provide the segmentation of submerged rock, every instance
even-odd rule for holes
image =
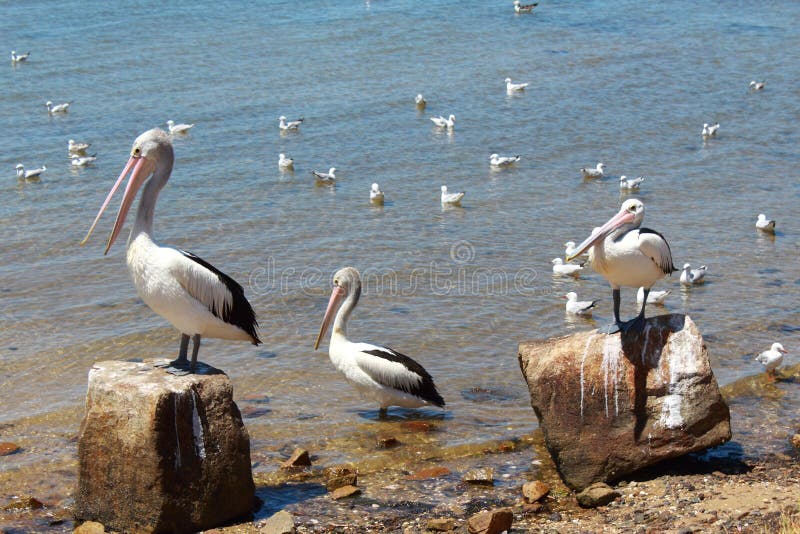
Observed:
[[[450,474],[451,472],[449,469],[443,466],[435,466],[437,467],[424,468],[406,476],[406,480],[423,480],[427,479],[436,478]]]
[[[304,467],[308,467],[312,465],[308,451],[300,448],[296,448],[290,458],[289,458],[281,464],[281,468],[286,469],[290,469]]]
[[[464,474],[463,479],[465,483],[476,485],[488,485],[490,486],[494,484],[494,470],[490,466],[485,468],[473,469]]]
[[[286,510],[281,510],[270,517],[259,527],[259,534],[293,534],[296,530],[293,516]]]
[[[337,489],[348,485],[355,486],[357,485],[357,471],[349,466],[341,465],[337,465],[325,469],[324,474],[326,481],[326,488],[330,493]]]
[[[0,456],[5,456],[13,454],[19,451],[20,447],[17,444],[9,442],[0,442]]]
[[[330,493],[331,499],[337,500],[349,497],[358,495],[361,493],[361,489],[355,486],[351,485],[346,485],[336,489]]]
[[[537,416],[545,438],[545,443],[564,481],[572,488],[580,490],[597,481],[610,482],[649,465],[726,442],[731,438],[729,409],[720,394],[702,337],[689,316],[672,314],[649,318],[642,333],[626,335],[604,335],[595,330],[547,340],[520,343],[519,362],[530,392],[532,406]]]

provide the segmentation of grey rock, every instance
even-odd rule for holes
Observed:
[[[620,496],[620,493],[604,483],[599,482],[591,485],[580,492],[576,496],[579,505],[585,508],[595,508],[601,506],[605,506]],[[643,512],[640,520],[636,517],[640,512],[634,513],[634,520],[638,523],[647,518]]]

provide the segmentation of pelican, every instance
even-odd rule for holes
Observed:
[[[522,91],[530,84],[526,83],[512,83],[512,79],[507,77],[505,80],[507,92],[512,93],[518,91]]]
[[[751,89],[755,91],[759,91],[764,89],[765,87],[765,82],[758,82],[754,80],[750,82],[749,87]]]
[[[584,316],[588,316],[592,314],[592,309],[598,301],[597,300],[589,301],[578,301],[578,295],[574,292],[569,292],[563,297],[568,300],[565,305],[566,312],[576,315]]]
[[[71,165],[76,167],[85,166],[97,160],[96,153],[88,156],[81,156],[76,154],[71,156]]]
[[[560,258],[554,258],[551,262],[553,265],[552,269],[554,274],[563,275],[570,275],[575,276],[579,275],[580,271],[584,269],[584,265],[576,264],[566,263]]]
[[[313,169],[312,174],[316,177],[317,183],[328,184],[335,184],[336,177],[335,175],[336,167],[331,167],[327,173],[319,172]]]
[[[514,6],[515,13],[519,14],[520,13],[531,13],[538,3],[528,4],[524,4],[526,5],[521,4],[520,0],[514,0],[513,4]]]
[[[449,193],[446,185],[441,185],[441,204],[446,205],[460,205],[461,201],[465,195],[465,192]]]
[[[717,132],[721,124],[718,123],[711,125],[704,123],[703,128],[701,135],[706,138],[709,137],[713,137],[717,135]]]
[[[286,123],[287,119],[284,115],[278,118],[279,122],[279,127],[281,131],[298,130],[300,125],[304,120],[302,117],[296,120],[287,122]]]
[[[647,304],[663,305],[666,298],[671,292],[671,290],[665,290],[661,291],[655,290],[651,290],[647,297]],[[637,293],[637,303],[642,304],[644,300],[644,288],[640,287]]]
[[[75,154],[80,155],[85,155],[86,150],[92,145],[89,143],[78,143],[71,139],[68,142],[68,153],[70,156]]]
[[[708,267],[704,265],[697,269],[691,269],[691,265],[688,263],[684,263],[680,277],[680,283],[686,285],[699,284],[704,282],[704,278]]]
[[[71,102],[67,102],[62,104],[53,105],[52,101],[47,101],[45,105],[46,105],[47,109],[50,114],[61,113],[67,113]]]
[[[621,190],[639,190],[641,183],[646,179],[642,177],[628,179],[625,175],[621,175],[619,181]]]
[[[44,165],[40,168],[29,170],[26,171],[21,163],[20,163],[15,166],[17,177],[21,179],[32,180],[40,178],[40,175],[47,170],[46,165]]]
[[[501,167],[510,166],[516,163],[520,160],[520,155],[510,156],[500,156],[495,153],[489,156],[491,166]]]
[[[169,119],[166,123],[168,125],[169,133],[174,135],[177,134],[186,134],[194,125],[194,123],[190,124],[186,124],[182,123],[177,125],[173,120]]]
[[[115,222],[104,252],[107,253],[119,235],[129,210],[140,188],[144,185],[134,224],[127,243],[127,264],[139,296],[154,311],[169,321],[181,334],[179,357],[170,363],[167,371],[176,374],[186,374],[194,371],[202,337],[249,341],[256,345],[261,343],[258,337],[255,313],[244,295],[243,287],[234,280],[194,254],[172,247],[160,245],[153,240],[153,218],[158,195],[170,177],[174,160],[171,137],[161,129],[152,129],[140,135],[134,142],[129,160],[102,205],[82,244],[86,243],[113,196],[130,171],[130,175]],[[186,359],[190,336],[194,342],[191,363]]]
[[[358,302],[361,292],[361,280],[358,271],[352,267],[345,267],[336,273],[333,280],[333,290],[314,347],[316,351],[335,314],[329,347],[329,355],[333,364],[362,395],[379,403],[379,414],[384,417],[389,406],[415,408],[431,405],[443,408],[445,403],[428,372],[416,361],[389,348],[367,343],[353,343],[346,338],[347,321]]]
[[[443,116],[434,117],[430,117],[430,119],[437,127],[449,129],[449,130],[454,129],[455,117],[452,113],[446,120]]]
[[[754,359],[764,365],[767,374],[774,376],[776,368],[782,364],[784,355],[789,353],[784,348],[781,343],[773,343],[770,349],[762,352]]]
[[[278,164],[280,168],[285,169],[294,169],[293,165],[294,163],[292,158],[288,158],[285,154],[281,153],[280,152]]]
[[[771,220],[766,218],[764,213],[759,214],[755,225],[757,229],[765,232],[775,234],[775,220]]]
[[[418,94],[415,98],[415,104],[417,108],[421,110],[425,108],[427,103],[425,99],[422,94]]]
[[[11,59],[12,63],[19,63],[24,62],[28,59],[30,55],[30,51],[24,54],[17,55],[15,51],[11,50]]]
[[[583,178],[588,179],[603,178],[605,165],[601,162],[602,163],[598,163],[594,169],[588,168],[580,168]]]
[[[651,287],[661,278],[675,271],[670,248],[664,237],[656,231],[640,227],[644,218],[644,204],[637,199],[629,199],[623,203],[619,212],[601,227],[597,229],[568,256],[568,261],[591,247],[589,257],[593,269],[609,281],[612,289],[615,322],[600,331],[609,334],[621,331],[626,332],[632,329],[639,332],[644,326],[646,301]],[[621,286],[637,288],[643,287],[644,297],[640,313],[633,319],[624,323],[619,319],[620,291]]]
[[[384,202],[384,192],[380,190],[379,185],[380,184],[374,183],[371,186],[370,197],[370,201],[375,204],[379,204],[382,205]]]

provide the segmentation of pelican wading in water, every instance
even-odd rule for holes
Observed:
[[[131,173],[117,216],[104,253],[106,255],[119,235],[129,210],[140,188],[144,185],[135,220],[127,245],[127,263],[139,296],[154,311],[166,319],[182,333],[178,358],[170,363],[167,371],[178,375],[193,372],[196,366],[201,337],[249,341],[256,345],[261,343],[256,332],[257,323],[254,311],[244,295],[243,288],[234,280],[194,254],[172,247],[157,244],[152,238],[154,210],[158,195],[170,177],[174,160],[172,143],[168,134],[161,129],[152,129],[140,135],[134,142],[129,160],[102,205],[82,244],[87,242],[100,218],[127,174]],[[194,342],[191,362],[186,358],[190,336]]]
[[[639,331],[644,327],[645,309],[650,288],[660,279],[677,270],[674,266],[669,245],[661,234],[653,230],[640,227],[644,218],[644,204],[637,199],[628,199],[622,205],[620,211],[573,250],[566,258],[568,262],[588,249],[591,267],[607,280],[612,288],[615,323],[599,330],[604,333],[611,334],[620,331],[626,332],[630,330]],[[619,317],[620,297],[621,286],[636,288],[643,287],[644,297],[639,315],[630,321],[622,322]]]
[[[443,408],[446,404],[437,389],[430,374],[416,361],[387,347],[365,343],[356,343],[348,340],[346,332],[347,322],[360,297],[361,283],[359,272],[354,267],[344,267],[336,273],[333,280],[333,290],[314,347],[317,350],[333,319],[333,327],[329,348],[329,355],[333,364],[362,395],[377,402],[380,407],[379,414],[384,417],[389,406],[415,408],[431,405]]]

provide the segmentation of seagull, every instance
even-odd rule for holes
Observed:
[[[580,170],[584,179],[603,178],[605,165],[603,162],[597,164],[596,168],[593,169],[589,168],[581,168]]]
[[[615,323],[599,330],[603,333],[612,334],[621,331],[642,331],[644,324],[646,301],[651,287],[660,279],[676,270],[673,263],[670,247],[664,237],[656,231],[641,227],[644,217],[644,205],[639,199],[628,199],[623,203],[619,212],[602,226],[596,230],[567,257],[568,261],[590,248],[589,257],[592,268],[606,279],[612,288]],[[644,287],[644,300],[639,315],[633,319],[624,323],[619,319],[620,291],[621,286],[637,288]]]
[[[71,157],[71,165],[77,167],[81,166],[85,166],[93,162],[97,159],[95,154],[87,156],[81,156],[76,154]]]
[[[766,218],[764,213],[759,214],[755,225],[757,229],[768,233],[775,234],[775,220],[770,220]]]
[[[278,164],[280,168],[285,169],[293,169],[294,162],[292,158],[287,158],[284,153],[279,153],[279,160]]]
[[[11,50],[11,59],[12,63],[19,63],[24,62],[28,59],[30,55],[30,51],[24,54],[17,55],[15,51]]]
[[[416,361],[390,348],[374,344],[350,342],[347,338],[347,322],[359,300],[362,285],[358,271],[352,267],[345,267],[336,273],[333,280],[333,290],[314,347],[316,351],[333,321],[333,327],[329,347],[329,357],[335,368],[344,375],[346,380],[358,390],[361,395],[379,404],[379,416],[384,417],[389,406],[416,408],[429,405],[444,408],[445,402],[439,393],[430,374]]]
[[[718,123],[711,125],[704,123],[702,132],[702,136],[707,138],[708,137],[712,137],[717,135],[717,132],[721,124]]]
[[[53,105],[52,101],[47,101],[45,104],[50,114],[61,113],[67,113],[71,102],[63,103],[64,104]]]
[[[26,171],[21,163],[16,165],[16,169],[17,177],[21,179],[31,180],[40,178],[38,177],[47,170],[46,165],[44,165],[40,168],[30,170]]]
[[[335,184],[336,179],[335,175],[336,167],[331,167],[327,173],[319,172],[313,169],[312,173],[315,177],[317,179],[317,183],[326,184]]]
[[[514,0],[513,4],[514,6],[515,13],[531,13],[538,3],[528,4],[524,4],[526,5],[521,4],[520,0]]]
[[[620,190],[639,190],[641,184],[646,178],[640,177],[632,179],[628,179],[624,174],[620,178]]]
[[[441,185],[441,204],[446,205],[459,205],[465,194],[465,192],[449,193],[446,185]]]
[[[648,295],[647,300],[647,304],[652,304],[663,305],[666,298],[671,292],[671,290],[665,290],[661,291],[657,290],[651,290]],[[644,298],[644,288],[640,287],[637,293],[637,303],[642,305]]]
[[[300,125],[304,120],[302,117],[296,120],[287,122],[287,118],[285,116],[281,116],[278,120],[280,121],[279,126],[280,130],[285,131],[294,130],[298,130]]]
[[[370,201],[375,204],[380,204],[381,206],[384,202],[384,192],[380,190],[378,183],[373,183],[371,187],[370,196]]]
[[[165,123],[168,125],[170,135],[171,134],[186,134],[195,124],[175,124],[173,120],[169,120]]]
[[[514,164],[520,160],[520,155],[510,156],[500,156],[495,153],[489,156],[491,166],[502,167],[509,166]]]
[[[583,316],[587,316],[592,314],[592,309],[598,301],[579,301],[576,292],[569,292],[563,297],[568,300],[565,305],[566,311],[568,313]]]
[[[430,120],[438,127],[453,130],[455,121],[455,117],[452,113],[446,120],[443,116],[434,117],[430,117]]]
[[[583,265],[576,264],[566,263],[560,258],[554,258],[551,262],[553,265],[552,269],[554,274],[565,275],[571,275],[575,276],[579,275],[580,271],[584,269]]]
[[[571,254],[574,250],[576,247],[576,245],[574,241],[568,241],[564,243],[565,251],[565,255],[567,256]]]
[[[512,83],[511,78],[506,77],[505,81],[507,90],[508,93],[512,93],[518,91],[522,91],[530,84],[526,83]]]
[[[105,254],[109,251],[121,231],[128,213],[140,188],[143,189],[136,216],[127,244],[127,263],[139,296],[151,309],[171,323],[181,334],[179,357],[170,363],[167,372],[178,375],[193,372],[196,366],[201,337],[247,341],[257,345],[261,343],[256,332],[258,324],[252,307],[245,297],[243,287],[226,274],[192,253],[176,248],[159,244],[153,240],[153,217],[158,195],[169,179],[173,168],[174,154],[171,136],[161,129],[156,128],[143,133],[134,141],[129,160],[102,205],[82,244],[86,243],[109,203],[129,172],[130,178],[123,196],[114,226],[106,245]],[[193,341],[193,350],[190,364],[187,353],[190,336]]]
[[[781,343],[773,343],[770,349],[762,352],[754,359],[762,364],[763,364],[768,375],[774,376],[776,368],[782,364],[784,355],[789,353],[784,348]]]
[[[68,152],[70,156],[76,154],[80,155],[84,155],[86,151],[91,145],[90,143],[77,143],[71,138],[68,143]]]
[[[680,283],[686,285],[699,284],[704,282],[704,278],[708,267],[704,265],[697,269],[691,269],[691,265],[688,263],[684,263],[680,277]]]
[[[422,94],[418,94],[415,98],[415,104],[417,108],[421,110],[425,108],[427,103],[425,99]]]
[[[751,90],[758,91],[763,90],[765,87],[765,82],[757,82],[754,80],[750,82],[749,86]]]

